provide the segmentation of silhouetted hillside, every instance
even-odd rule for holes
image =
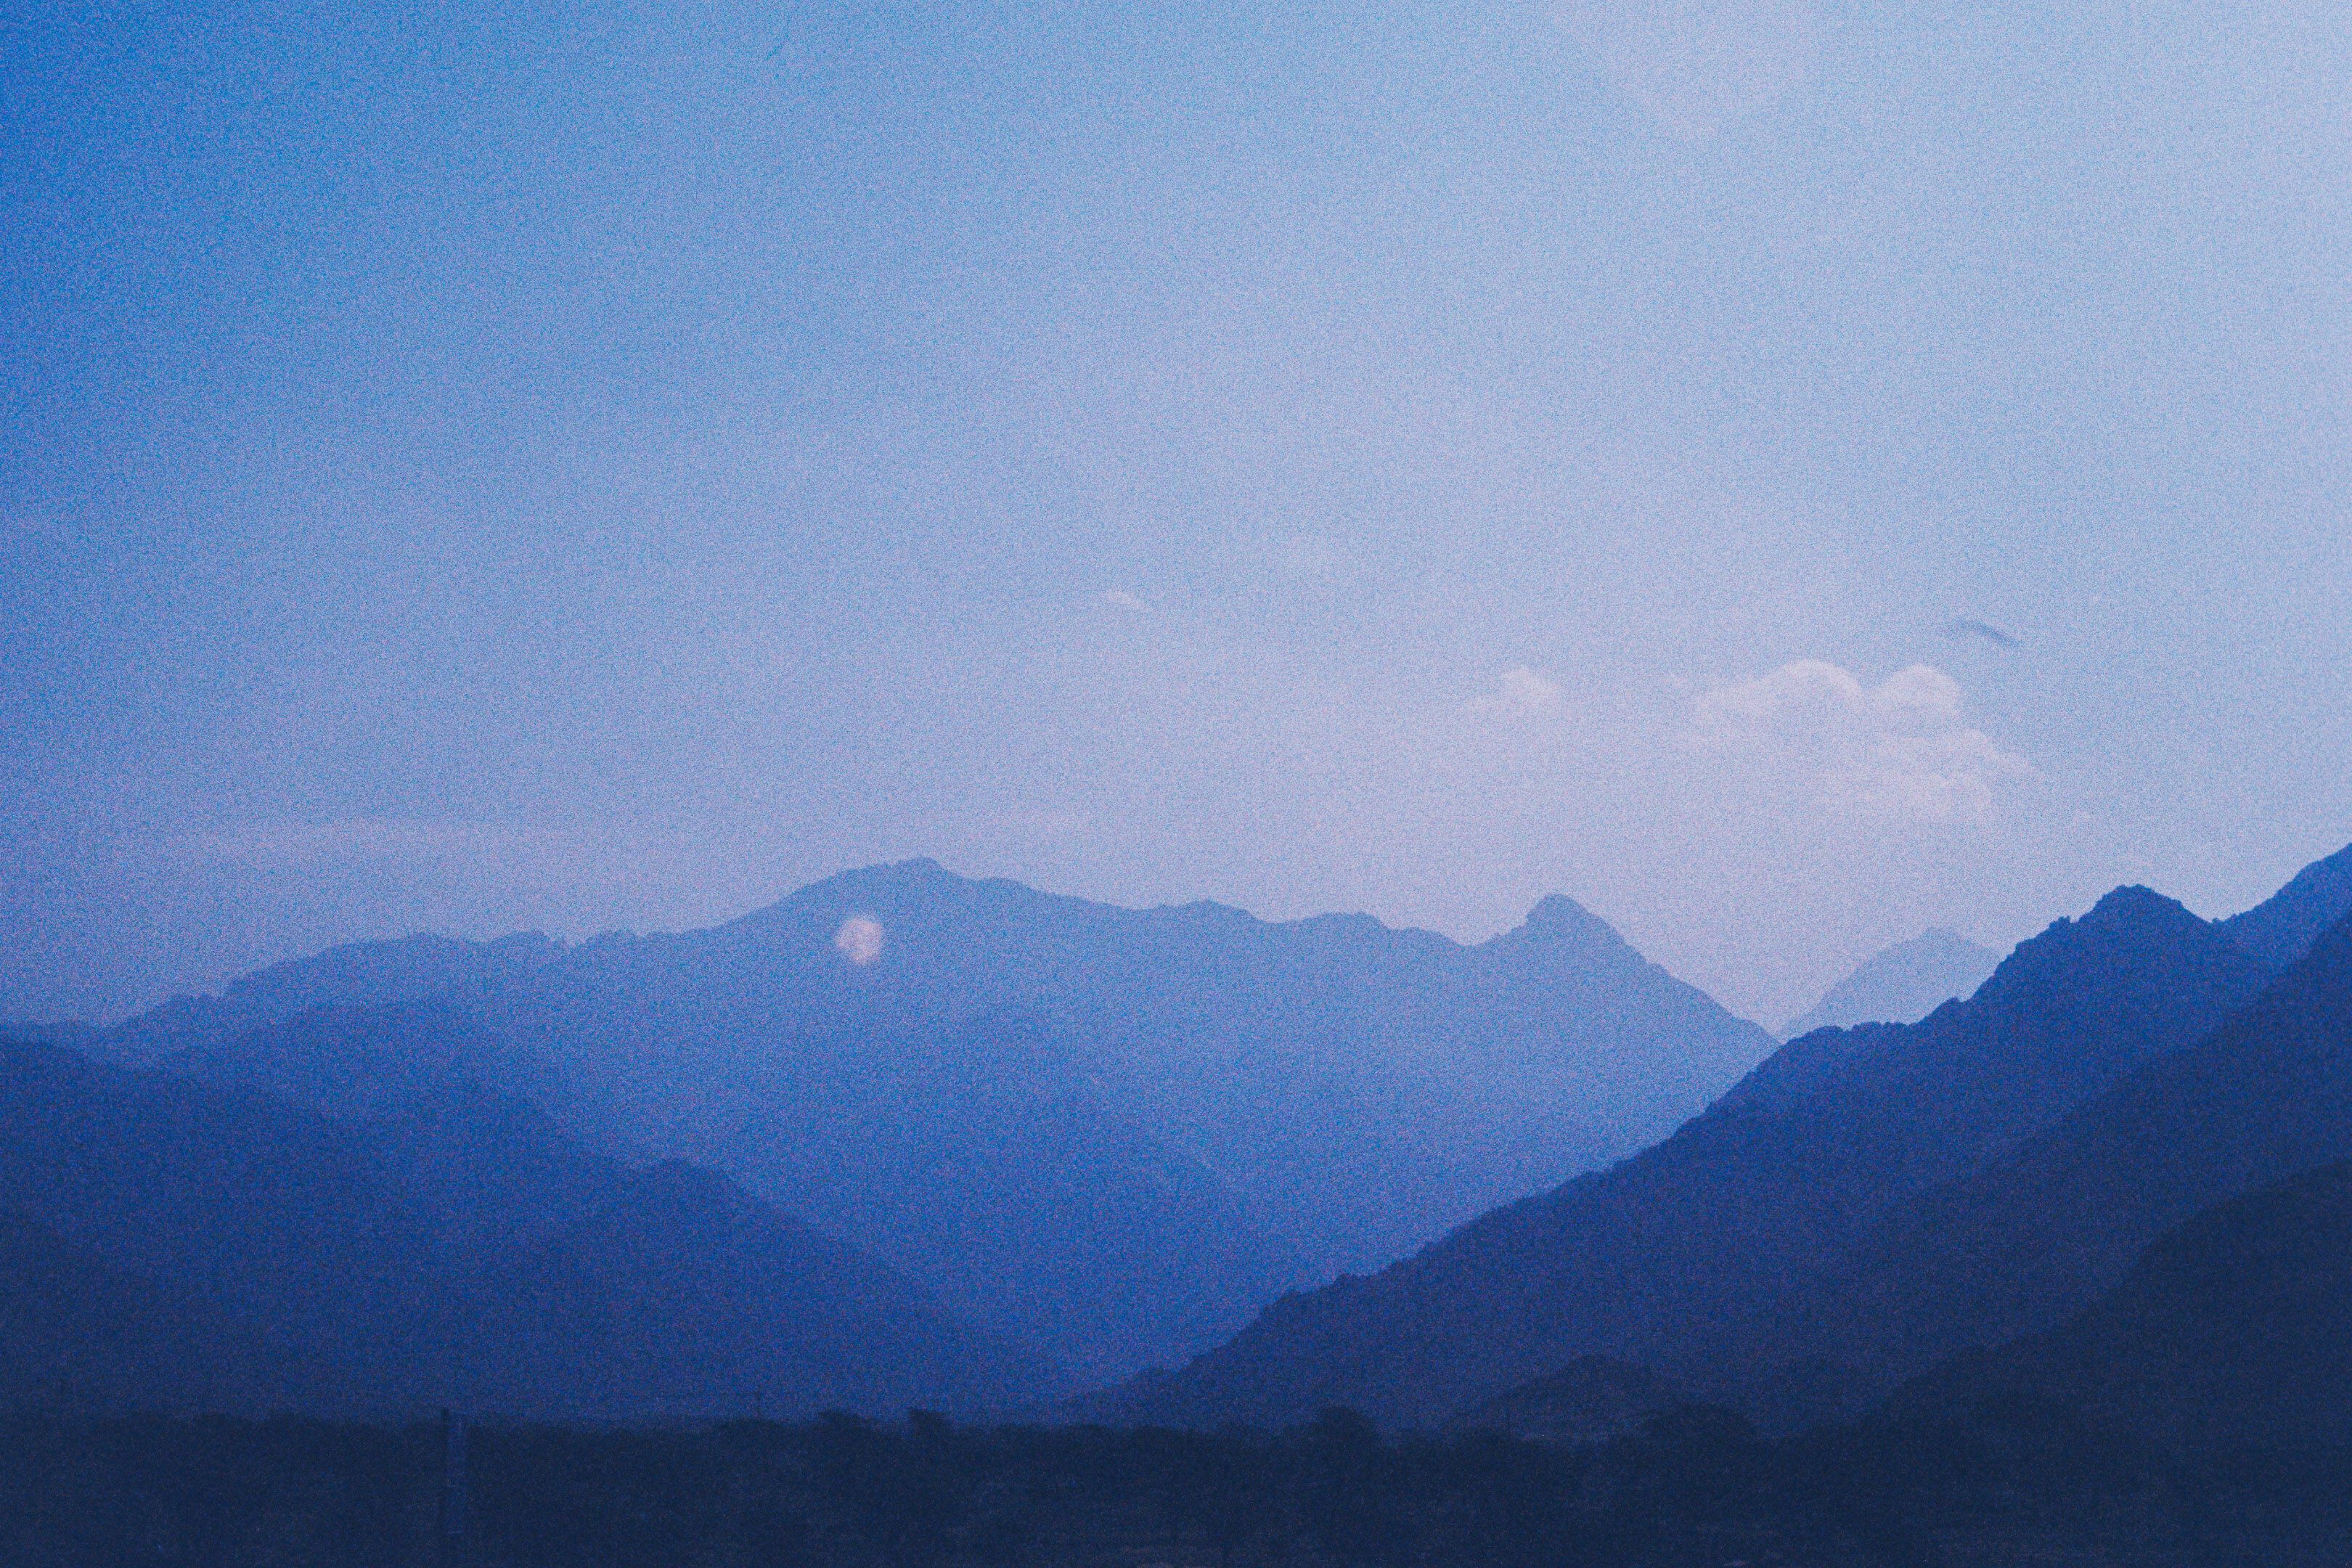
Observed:
[[[2352,1164],[2339,1163],[2303,1173],[2203,1212],[2152,1243],[2115,1289],[2058,1329],[1990,1350],[1973,1352],[1904,1388],[1889,1406],[1902,1415],[1964,1414],[1988,1406],[2058,1405],[2082,1411],[2103,1425],[2192,1447],[2309,1443],[2352,1448]]]
[[[2145,889],[2125,889],[2021,945],[1969,1000],[1948,1005],[1919,1024],[1822,1031],[1790,1044],[1665,1143],[1611,1169],[1487,1215],[1393,1268],[1280,1302],[1236,1339],[1175,1374],[1143,1378],[1099,1407],[1119,1416],[1195,1424],[1296,1421],[1324,1404],[1349,1404],[1388,1423],[1430,1424],[1586,1355],[1606,1355],[1673,1373],[1693,1369],[1709,1331],[1767,1312],[1868,1233],[1898,1204],[2005,1154],[2124,1076],[2196,1040],[2264,984],[2270,973],[2213,927]]]
[[[1522,928],[1475,947],[1352,916],[1271,924],[1211,903],[1129,911],[912,863],[844,874],[723,928],[676,936],[603,939],[393,1006],[321,1005],[176,1054],[177,1069],[352,1113],[380,1114],[451,1073],[484,1077],[542,1107],[579,1137],[627,1159],[679,1157],[730,1173],[771,1201],[909,1270],[960,1315],[1048,1349],[1104,1378],[1213,1343],[1283,1288],[1386,1260],[1487,1206],[1640,1147],[1695,1112],[1770,1048],[1769,1038],[1649,963],[1567,899],[1545,900]]]
[[[478,1568],[679,1568],[683,1565],[792,1564],[795,1568],[1080,1568],[1150,1563],[1244,1568],[2338,1568],[2352,1558],[2352,1457],[2292,1447],[2189,1456],[2090,1426],[2061,1411],[2018,1410],[1982,1423],[1884,1423],[1766,1441],[1722,1411],[1684,1408],[1601,1446],[1531,1443],[1488,1432],[1387,1440],[1343,1411],[1284,1434],[965,1426],[927,1417],[884,1426],[839,1416],[800,1426],[740,1421],[698,1429],[477,1428],[469,1444],[464,1530],[442,1540],[443,1435],[429,1423],[395,1429],[298,1422],[0,1419],[0,1562],[26,1568],[156,1563],[173,1568],[353,1568],[454,1562]]]
[[[1875,954],[1823,995],[1814,1007],[1785,1026],[1783,1038],[1794,1038],[1825,1026],[1850,1027],[1870,1022],[1906,1024],[1918,1021],[1945,1001],[1971,994],[1997,968],[2000,956],[1947,930],[1936,929]]]
[[[1044,1375],[955,1324],[889,1269],[779,1215],[719,1176],[670,1166],[642,1173],[581,1151],[535,1110],[462,1083],[378,1123],[343,1122],[251,1092],[96,1063],[55,1047],[0,1046],[0,1203],[69,1250],[25,1254],[56,1302],[70,1289],[89,1295],[94,1332],[116,1301],[179,1304],[153,1331],[124,1329],[122,1342],[197,1341],[196,1353],[231,1373],[261,1343],[273,1374],[228,1408],[265,1402],[326,1411],[393,1411],[437,1404],[608,1419],[843,1406],[888,1412],[916,1404],[971,1410],[1027,1396]],[[145,1405],[184,1405],[194,1363],[127,1362],[113,1398]],[[78,1365],[75,1342],[50,1336],[57,1367],[23,1370],[33,1384]]]
[[[2319,935],[2352,914],[2352,845],[2303,868],[2292,880],[2263,903],[2222,921],[2223,928],[2245,949],[2276,968],[2284,968],[2302,957]]]
[[[1920,1370],[1947,1355],[2052,1327],[2117,1281],[2141,1247],[2200,1209],[2296,1173],[2352,1157],[2352,922],[2326,933],[2302,961],[2192,1048],[2153,1060],[2001,1161],[1923,1197],[1878,1233],[1812,1295],[1802,1349],[1889,1379]]]

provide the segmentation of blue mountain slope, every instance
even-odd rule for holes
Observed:
[[[2299,1173],[2202,1211],[2150,1243],[2114,1288],[2058,1328],[1962,1356],[1906,1385],[1887,1405],[1890,1415],[1967,1419],[1987,1407],[2063,1405],[2110,1428],[2192,1449],[2215,1446],[2352,1445],[2352,1163],[2338,1163]]]
[[[909,1270],[962,1315],[1030,1341],[1087,1375],[1106,1379],[1213,1344],[1283,1289],[1388,1260],[1486,1207],[1632,1151],[1686,1119],[1771,1048],[1769,1037],[1658,968],[1570,900],[1546,900],[1520,929],[1473,946],[1351,916],[1271,923],[1210,903],[1134,911],[953,875],[923,860],[834,877],[725,927],[669,936],[601,939],[415,1002],[312,1009],[176,1056],[179,1070],[371,1114],[453,1071],[480,1074],[542,1107],[582,1138],[627,1158],[682,1157],[730,1173],[764,1196]]]
[[[1602,1355],[1682,1375],[1718,1326],[1764,1313],[1835,1260],[1899,1204],[2003,1154],[2143,1064],[2194,1042],[2266,983],[2270,973],[2209,924],[2146,889],[2125,889],[2021,946],[1970,1000],[1948,1005],[1919,1024],[1822,1032],[1790,1045],[1674,1137],[1633,1160],[1485,1216],[1397,1267],[1280,1302],[1238,1338],[1174,1374],[1142,1379],[1095,1408],[1107,1414],[1154,1421],[1289,1423],[1341,1402],[1384,1421],[1428,1425],[1584,1356]]]
[[[2352,913],[2352,845],[2303,868],[2294,879],[2265,902],[2222,921],[2223,927],[2240,945],[2276,968],[2284,969],[2300,958],[2321,934]]]
[[[1926,1195],[1896,1216],[1814,1291],[1799,1350],[1861,1369],[1883,1383],[1967,1349],[2049,1329],[2117,1281],[2142,1247],[2202,1208],[2315,1166],[2352,1158],[2352,919],[2324,934],[2294,966],[2192,1047],[2152,1060],[2000,1161]]]
[[[855,1409],[887,1415],[912,1405],[979,1413],[1028,1397],[1045,1381],[1041,1369],[959,1324],[889,1268],[784,1216],[716,1174],[670,1166],[638,1172],[581,1150],[532,1108],[459,1082],[379,1122],[347,1122],[245,1090],[94,1062],[57,1047],[0,1044],[0,1205],[90,1265],[77,1274],[35,1249],[36,1287],[86,1296],[32,1322],[86,1310],[92,1333],[121,1316],[123,1343],[176,1347],[174,1362],[121,1368],[113,1402],[176,1406],[191,1400],[188,1356],[226,1370],[220,1404],[383,1415],[452,1404],[525,1416],[619,1420]],[[56,1331],[17,1340],[20,1382],[71,1371],[89,1336]],[[655,1300],[692,1305],[685,1314],[646,1310]]]

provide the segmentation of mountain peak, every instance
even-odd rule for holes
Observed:
[[[1986,983],[1983,991],[2013,1004],[2031,997],[2032,1005],[2044,1005],[2050,997],[2081,987],[2084,962],[2144,968],[2187,963],[2210,963],[2224,958],[2258,973],[2262,964],[2243,953],[2217,926],[2201,919],[2176,900],[2138,884],[2115,888],[2081,917],[2058,919],[2038,934],[2020,943]]]
[[[1518,934],[1547,941],[1573,942],[1588,944],[1622,945],[1623,939],[1610,924],[1565,895],[1555,893],[1542,898],[1530,910],[1518,929]]]
[[[2176,923],[2184,919],[2203,923],[2179,902],[2140,884],[2119,886],[2104,896],[2076,923],[2088,927],[2111,927],[2155,922]]]

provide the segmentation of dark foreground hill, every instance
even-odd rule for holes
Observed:
[[[1280,1302],[1242,1335],[1174,1374],[1142,1378],[1101,1406],[1114,1416],[1191,1424],[1297,1422],[1326,1404],[1349,1404],[1384,1423],[1430,1425],[1583,1356],[1603,1355],[1667,1373],[1710,1373],[1718,1328],[1769,1316],[1909,1200],[1995,1161],[2136,1069],[2194,1043],[2266,984],[2271,972],[2214,927],[2146,889],[2126,889],[2021,945],[1976,994],[1915,1025],[1822,1031],[1790,1044],[1666,1142],[1619,1165],[1487,1215],[1393,1268]]]
[[[1,1368],[17,1398],[126,1407],[391,1412],[441,1405],[602,1420],[706,1416],[757,1410],[986,1408],[1029,1395],[1042,1373],[955,1323],[892,1270],[784,1217],[716,1175],[669,1166],[639,1172],[582,1151],[530,1108],[460,1084],[383,1122],[345,1122],[254,1093],[92,1062],[59,1047],[0,1046],[0,1312],[14,1328]]]
[[[1965,1416],[1982,1407],[2046,1405],[2070,1408],[2113,1430],[2142,1433],[2190,1451],[2234,1445],[2301,1444],[2352,1449],[2352,1163],[2305,1173],[2209,1209],[2165,1235],[2145,1251],[2117,1287],[2058,1329],[1966,1356],[1904,1388],[1891,1406],[1901,1415]]]
[[[1133,911],[957,876],[924,860],[832,878],[726,927],[673,936],[606,938],[550,953],[541,944],[404,945],[275,972],[120,1031],[124,1054],[174,1038],[174,1070],[268,1091],[345,1115],[383,1116],[454,1076],[480,1079],[542,1108],[584,1142],[619,1158],[692,1160],[908,1271],[958,1312],[1104,1379],[1213,1344],[1283,1289],[1386,1261],[1488,1206],[1634,1150],[1672,1130],[1771,1049],[1769,1037],[1643,959],[1603,923],[1565,899],[1546,900],[1519,929],[1474,946],[1352,916],[1271,923],[1211,903]],[[349,971],[368,984],[341,991],[320,977]]]
[[[1083,1568],[1150,1563],[1223,1568],[2337,1568],[2352,1557],[2352,1458],[2314,1449],[2182,1455],[2090,1430],[2057,1411],[1969,1425],[1884,1425],[1761,1442],[1723,1413],[1685,1409],[1599,1448],[1534,1445],[1493,1436],[1383,1442],[1359,1420],[1338,1415],[1280,1436],[955,1427],[932,1418],[887,1428],[844,1419],[795,1427],[745,1421],[700,1431],[484,1429],[470,1436],[463,1511],[444,1513],[444,1442],[439,1431],[227,1422],[0,1422],[0,1561],[27,1568],[148,1563],[172,1568],[356,1568],[454,1561],[478,1568],[671,1568],[679,1564],[794,1564],[805,1568]]]
[[[2259,996],[2191,1048],[2155,1059],[2003,1159],[1920,1199],[1817,1286],[1804,1310],[1803,1352],[1865,1371],[1879,1384],[1967,1349],[2051,1328],[2119,1280],[2143,1247],[2200,1210],[2304,1171],[2352,1157],[2352,922],[2340,923]]]

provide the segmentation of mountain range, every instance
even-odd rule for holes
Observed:
[[[628,1163],[675,1158],[725,1173],[768,1203],[903,1270],[962,1319],[1097,1383],[1207,1349],[1285,1289],[1385,1262],[1496,1203],[1627,1153],[1672,1130],[1772,1049],[1770,1037],[1641,957],[1604,923],[1562,897],[1545,900],[1520,928],[1475,946],[1353,916],[1270,923],[1212,903],[1134,911],[953,875],[927,860],[834,877],[722,928],[667,936],[612,936],[565,948],[529,935],[480,944],[423,937],[343,950],[252,975],[214,998],[181,1000],[105,1033],[93,1051],[355,1119],[392,1117],[454,1080],[480,1081],[541,1110],[582,1144]]]
[[[1808,1302],[1791,1342],[1801,1351],[1874,1373],[1906,1374],[1953,1352],[2050,1328],[2114,1281],[2153,1238],[2207,1207],[2324,1163],[2352,1158],[2352,925],[2339,921],[2259,995],[2191,1047],[2152,1059],[2000,1160],[1926,1195],[1853,1253]]]
[[[1852,1413],[1940,1357],[2051,1324],[2115,1280],[2138,1245],[2197,1206],[2334,1154],[2347,1099],[2335,1077],[2352,1044],[2334,1001],[2347,936],[2331,931],[2306,956],[2268,934],[2317,926],[2331,881],[2307,872],[2263,909],[2217,925],[2145,889],[2123,889],[2021,945],[1975,994],[1914,1024],[1820,1030],[1790,1042],[1677,1133],[1632,1159],[1490,1214],[1386,1270],[1283,1300],[1229,1343],[1171,1373],[1149,1374],[1085,1408],[1104,1418],[1195,1425],[1292,1423],[1336,1403],[1401,1426],[1434,1426],[1591,1356],[1633,1365],[1780,1425]]]
[[[2352,850],[2239,917],[2210,922],[2146,888],[2123,888],[2021,944],[1979,986],[1914,1020],[1816,1028],[1775,1048],[1562,898],[1476,946],[1345,916],[1274,924],[1214,906],[1120,910],[910,863],[838,877],[729,926],[676,936],[367,943],[277,968],[108,1029],[0,1046],[0,1404],[394,1415],[444,1405],[548,1420],[688,1422],[751,1413],[1037,1410],[1091,1384],[1063,1414],[1125,1424],[1293,1426],[1344,1404],[1383,1424],[1598,1442],[1696,1399],[1782,1430],[1831,1419],[1944,1417],[2038,1399],[2185,1441],[2339,1440],[2352,1103]]]
[[[532,1108],[461,1084],[383,1122],[344,1121],[250,1091],[95,1061],[54,1045],[0,1045],[0,1316],[12,1353],[0,1359],[0,1399],[392,1415],[446,1405],[539,1418],[656,1419],[830,1407],[999,1409],[1038,1386],[1036,1365],[954,1321],[902,1276],[771,1210],[719,1176],[666,1164],[635,1171],[581,1150]]]

